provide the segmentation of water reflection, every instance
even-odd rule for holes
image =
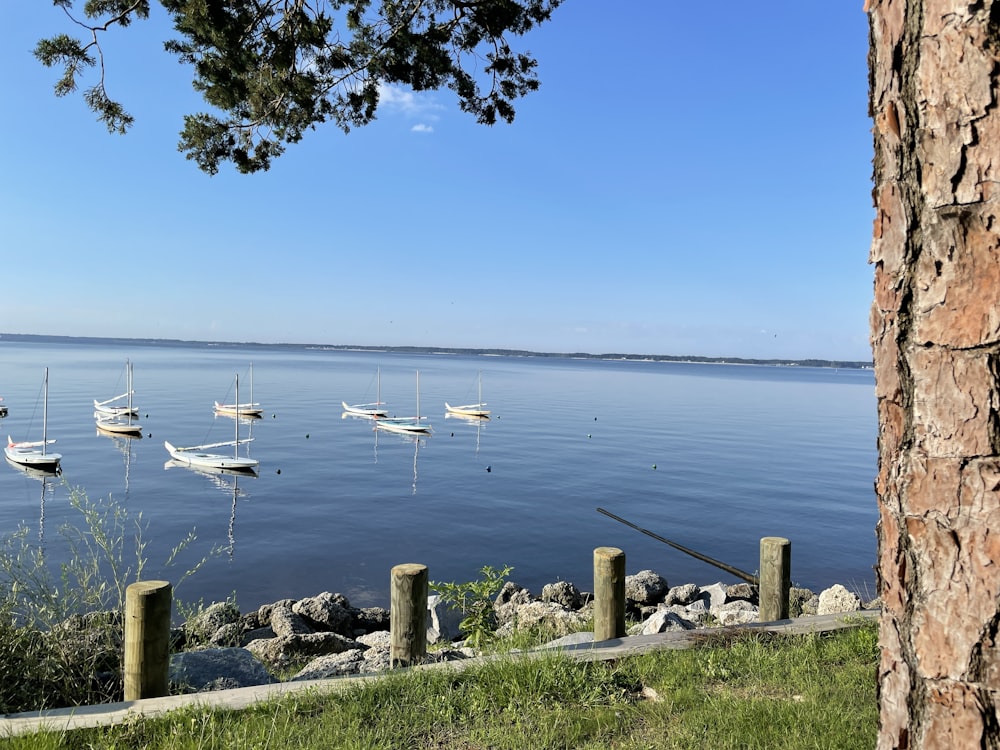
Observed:
[[[373,425],[375,420],[373,416],[345,411],[341,415],[343,420],[349,419],[364,422]],[[371,427],[374,434],[374,442],[373,451],[374,463],[378,464],[378,438],[379,432],[376,427]]]
[[[471,415],[449,412],[445,414],[446,419],[455,420],[470,425],[474,424],[476,428],[476,445],[475,450],[477,459],[480,451],[481,434],[486,422],[490,421],[490,417],[486,415]]]
[[[417,495],[418,465],[419,448],[426,443],[427,435],[406,435],[400,434],[399,439],[403,442],[409,442],[413,443],[414,450],[412,466],[413,470],[411,490],[413,495]]]
[[[111,440],[118,451],[122,454],[124,466],[124,493],[126,501],[129,496],[129,492],[131,465],[133,455],[132,440],[141,439],[141,434],[131,434],[119,433],[113,434],[105,432],[99,428],[95,431],[98,436]]]
[[[250,497],[245,489],[240,487],[240,479],[256,479],[259,475],[251,469],[240,470],[213,468],[191,465],[171,459],[164,464],[164,469],[182,468],[204,477],[216,488],[226,493],[232,500],[227,539],[228,541],[227,553],[231,560],[234,556],[235,544],[235,532],[236,514],[238,499]]]
[[[6,458],[8,464],[27,477],[41,482],[40,505],[39,515],[38,538],[41,544],[44,540],[45,511],[46,497],[54,492],[53,480],[62,474],[60,468],[46,469],[25,466]]]

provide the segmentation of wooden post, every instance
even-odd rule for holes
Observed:
[[[129,585],[126,590],[124,634],[124,699],[128,701],[167,696],[169,687],[169,659],[172,588],[168,581],[143,581]]]
[[[613,547],[599,547],[594,550],[594,642],[625,637],[625,577],[626,563],[624,551]]]
[[[789,540],[781,537],[765,537],[760,540],[759,607],[759,621],[766,622],[787,619],[789,615],[790,573],[790,565],[791,545]]]
[[[426,565],[410,563],[394,566],[391,570],[390,609],[390,666],[395,667],[407,667],[424,661],[427,652],[428,570]]]

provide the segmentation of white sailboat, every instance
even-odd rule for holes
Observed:
[[[126,375],[127,389],[124,395],[127,399],[126,405],[122,407],[106,408],[95,411],[96,426],[100,431],[127,437],[142,437],[142,426],[133,420],[137,417],[137,408],[134,407],[132,399],[133,393],[133,380],[132,365],[131,361],[126,361]],[[95,399],[95,409],[98,403]]]
[[[416,374],[416,416],[410,417],[385,417],[376,419],[376,429],[405,434],[428,434],[432,432],[431,425],[423,421],[425,417],[420,417],[419,374],[419,369]]]
[[[238,471],[252,473],[259,466],[259,461],[248,457],[241,457],[238,453],[239,445],[251,442],[253,438],[240,439],[239,434],[240,419],[234,419],[235,435],[234,440],[188,447],[176,447],[169,442],[165,441],[164,446],[172,458],[179,463],[198,468]],[[209,450],[228,446],[233,446],[233,455],[213,453]],[[237,373],[236,378],[236,402],[239,403],[239,382]]]
[[[56,442],[47,438],[48,367],[44,370],[43,393],[43,417],[42,440],[17,442],[8,435],[8,444],[4,449],[6,457],[12,462],[21,466],[52,471],[58,470],[62,456],[58,453],[51,453],[47,451],[47,446]]]
[[[103,401],[94,400],[94,408],[96,413],[109,416],[116,416],[120,417],[129,416],[138,417],[138,409],[133,404],[132,399],[131,364],[129,360],[126,360],[126,392]],[[127,399],[127,403],[123,405],[119,403],[123,399]]]
[[[240,403],[237,395],[234,404],[222,404],[217,401],[214,404],[214,409],[217,414],[228,416],[232,416],[250,418],[258,418],[262,417],[263,411],[259,403],[253,401],[253,365],[251,362],[249,368],[250,392],[250,400],[245,403]]]
[[[371,418],[379,418],[388,417],[388,411],[385,407],[385,403],[380,401],[380,368],[378,368],[376,379],[376,402],[349,405],[343,400],[342,405],[345,413],[350,415]]]
[[[480,370],[478,380],[478,402],[474,404],[452,406],[445,401],[446,413],[450,415],[455,415],[463,417],[480,418],[489,418],[490,410],[483,408],[488,405],[482,399],[482,376]]]

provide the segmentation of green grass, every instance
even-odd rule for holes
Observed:
[[[465,670],[397,672],[334,695],[300,694],[237,712],[191,708],[153,719],[138,719],[117,727],[46,733],[6,740],[6,748],[177,748],[182,749],[277,748],[287,749],[452,748],[460,750],[586,749],[711,748],[715,750],[763,748],[869,748],[875,745],[877,716],[875,673],[878,656],[875,624],[829,634],[788,637],[747,634],[725,641],[709,638],[704,646],[685,651],[663,651],[606,662],[578,663],[556,656],[535,660],[507,658]]]

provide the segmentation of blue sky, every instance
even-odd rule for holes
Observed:
[[[328,344],[401,345],[775,358],[869,359],[868,320],[872,283],[867,257],[871,231],[871,139],[867,108],[867,20],[859,2],[724,2],[703,8],[658,0],[566,0],[550,22],[517,44],[537,56],[542,89],[520,102],[514,125],[480,126],[456,107],[449,92],[388,92],[374,124],[346,135],[331,125],[310,133],[263,174],[241,176],[229,167],[209,178],[175,149],[184,113],[206,109],[190,86],[190,72],[161,48],[172,33],[158,5],[153,18],[107,38],[109,95],[123,101],[138,122],[127,136],[110,136],[76,94],[58,100],[51,91],[59,72],[42,67],[30,53],[39,37],[73,29],[50,2],[9,3],[0,66],[7,71],[7,105],[0,123],[0,275],[4,307],[0,332]]]

